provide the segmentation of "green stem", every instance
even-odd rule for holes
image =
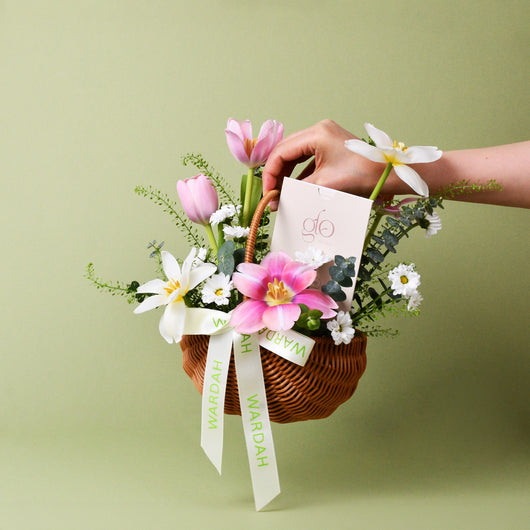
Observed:
[[[371,200],[375,200],[379,194],[392,168],[392,164],[393,163],[389,162],[386,167],[377,184],[369,198]]]
[[[210,223],[209,223],[205,225],[205,227],[210,245],[215,255],[217,255],[218,249],[218,248],[212,228]]]
[[[370,241],[376,230],[383,215],[381,211],[376,211],[375,216],[371,226],[366,236],[363,248],[363,252],[366,250],[370,243]]]
[[[245,195],[243,208],[242,225],[244,227],[248,227],[250,223],[250,213],[252,194],[252,189],[254,177],[254,168],[249,168],[246,181]]]

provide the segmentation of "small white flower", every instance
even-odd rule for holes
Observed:
[[[395,295],[401,295],[406,298],[409,298],[416,293],[420,283],[420,276],[414,269],[415,265],[413,264],[408,265],[400,264],[390,271],[387,278],[392,282],[391,287]]]
[[[310,265],[316,269],[329,262],[332,258],[324,253],[321,249],[310,246],[305,249],[305,252],[295,251],[295,260],[304,264]]]
[[[229,205],[224,205],[210,216],[210,223],[214,226],[218,225],[228,219],[230,219],[240,212],[241,207],[240,205],[236,206],[232,204],[227,204]]]
[[[330,332],[335,344],[335,345],[346,344],[350,343],[355,333],[355,330],[352,325],[352,320],[348,312],[339,311],[335,319],[328,322],[327,324],[327,328]]]
[[[441,219],[435,211],[432,215],[426,214],[425,218],[429,221],[429,225],[426,230],[425,237],[430,237],[435,234],[442,229],[442,223]]]
[[[210,277],[205,283],[202,292],[202,301],[207,304],[214,303],[217,305],[228,305],[231,292],[233,288],[233,284],[229,277],[221,272]]]
[[[239,226],[224,226],[223,229],[224,234],[227,239],[242,238],[247,237],[250,229],[247,226],[247,228]]]
[[[408,311],[414,311],[418,309],[423,299],[422,295],[417,291],[411,295],[408,301],[407,308]]]
[[[423,181],[416,171],[409,167],[408,164],[433,162],[437,160],[442,156],[442,152],[435,147],[431,146],[415,146],[407,147],[402,142],[398,143],[392,140],[388,134],[369,123],[365,123],[365,129],[375,144],[374,146],[358,139],[346,140],[345,145],[348,149],[375,162],[391,163],[397,176],[413,189],[418,194],[424,196],[428,196],[429,192],[427,184]]]
[[[207,249],[202,247],[200,247],[197,252],[196,256],[192,262],[192,267],[194,268],[203,264],[205,259],[207,255]]]

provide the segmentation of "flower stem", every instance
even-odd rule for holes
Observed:
[[[209,223],[205,225],[205,227],[210,245],[216,256],[217,254],[218,248],[212,228],[210,223]]]
[[[370,243],[370,241],[376,230],[383,215],[381,211],[377,211],[374,218],[371,226],[369,230],[366,235],[364,244],[363,248],[363,252],[366,250]]]
[[[372,201],[376,199],[380,192],[392,168],[392,164],[393,163],[389,162],[386,167],[377,184],[369,198]]]
[[[245,195],[243,208],[242,225],[244,227],[248,227],[250,222],[250,213],[252,194],[252,189],[254,177],[254,168],[249,168],[246,181]]]

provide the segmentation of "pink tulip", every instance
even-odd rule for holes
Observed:
[[[253,333],[265,327],[276,331],[291,329],[300,315],[301,311],[299,304],[304,304],[310,308],[322,311],[322,318],[331,318],[337,313],[333,310],[338,307],[333,299],[319,290],[306,288],[315,281],[316,273],[313,267],[293,260],[286,254],[282,252],[268,254],[260,264],[246,263],[240,264],[233,276],[233,283],[240,292],[248,298],[234,309],[230,323],[238,333]]]
[[[376,198],[374,202],[376,207],[383,213],[392,217],[398,218],[401,214],[401,207],[411,202],[416,202],[418,198],[409,198],[401,200],[400,202],[393,206],[390,204],[392,200],[393,196],[390,196],[390,199],[381,196],[381,195]]]
[[[177,181],[177,191],[184,210],[186,214],[193,222],[205,225],[209,224],[210,215],[218,209],[218,197],[215,189],[207,176],[203,174],[200,174],[195,177]]]
[[[264,164],[273,149],[282,138],[284,129],[283,124],[274,120],[266,120],[261,127],[258,137],[254,138],[252,134],[252,127],[251,122],[247,120],[240,122],[234,119],[230,118],[227,123],[226,134],[228,146],[232,154],[236,159],[250,168],[255,168]]]

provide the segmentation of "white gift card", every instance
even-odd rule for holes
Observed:
[[[271,245],[271,251],[284,251],[295,259],[297,252],[305,253],[311,247],[321,251],[330,258],[331,262],[319,269],[317,279],[312,286],[319,288],[330,279],[328,270],[333,263],[334,255],[340,255],[346,258],[355,257],[355,269],[357,277],[359,268],[372,205],[372,200],[290,178],[284,178]],[[352,287],[344,288],[347,297],[344,302],[339,303],[340,309],[349,310],[354,295],[356,276]]]

